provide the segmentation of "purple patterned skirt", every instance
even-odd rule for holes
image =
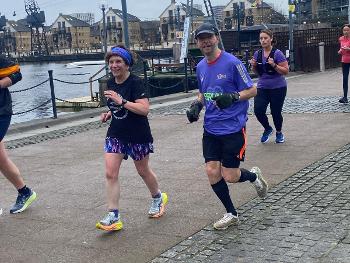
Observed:
[[[148,153],[153,153],[154,148],[152,143],[145,143],[141,144],[133,143],[124,143],[118,139],[116,138],[107,137],[106,136],[104,149],[106,153],[118,153],[123,154],[125,155],[124,159],[127,159],[129,155],[133,160],[141,160],[148,155],[150,154]]]

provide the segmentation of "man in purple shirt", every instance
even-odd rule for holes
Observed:
[[[191,104],[190,108],[187,112],[187,116],[190,122],[198,120],[201,109],[205,106],[203,142],[203,155],[205,159],[206,167],[206,172],[213,190],[225,207],[226,212],[222,218],[214,223],[213,227],[218,230],[225,229],[231,225],[238,223],[238,215],[230,197],[229,190],[226,182],[235,183],[249,181],[254,185],[259,196],[263,198],[267,196],[268,186],[261,174],[259,167],[254,167],[249,171],[245,169],[239,168],[240,162],[244,160],[246,144],[246,133],[245,129],[249,104],[248,100],[256,95],[256,88],[242,63],[234,56],[218,48],[219,41],[217,28],[209,23],[203,23],[195,32],[195,36],[197,44],[205,57],[198,63],[196,72],[199,85],[199,94],[197,99]]]

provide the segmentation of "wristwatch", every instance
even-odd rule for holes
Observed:
[[[233,94],[232,92],[232,96],[234,100],[235,101],[239,101],[240,99],[240,94],[238,92],[234,92]]]
[[[122,101],[121,105],[124,106],[128,101],[127,100],[123,98]]]

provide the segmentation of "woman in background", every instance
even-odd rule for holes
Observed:
[[[350,60],[350,25],[345,24],[342,29],[343,35],[339,39],[340,48],[338,52],[341,56],[342,69],[343,79],[343,97],[338,101],[341,103],[348,103],[348,97],[347,99],[348,91],[348,80],[349,76]]]
[[[275,143],[284,143],[285,139],[282,130],[283,119],[282,110],[287,91],[287,84],[284,76],[288,74],[289,68],[287,60],[282,51],[273,47],[274,41],[273,34],[268,28],[260,31],[260,43],[263,48],[255,52],[251,62],[253,69],[259,76],[257,87],[257,95],[254,99],[254,112],[256,117],[263,127],[264,131],[261,137],[261,143],[267,143],[273,132],[273,128],[270,126],[268,118],[266,114],[267,106],[270,104],[271,113],[276,131]]]

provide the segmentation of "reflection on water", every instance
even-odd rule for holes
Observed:
[[[72,82],[84,82],[89,80],[89,77],[96,73],[103,66],[99,65],[90,65],[79,68],[66,68],[65,66],[66,62],[56,62],[54,63],[37,63],[33,64],[29,63],[21,63],[21,70],[23,79],[14,86],[10,87],[10,91],[20,90],[32,87],[48,79],[48,70],[53,70],[53,77],[60,80]],[[13,107],[14,114],[15,113],[23,112],[35,108],[51,99],[51,94],[49,82],[30,90],[16,93],[12,93]],[[64,99],[68,100],[72,98],[86,96],[90,96],[90,89],[89,84],[67,84],[55,81],[54,80],[55,94],[58,99]],[[48,102],[48,104],[39,108],[24,114],[14,115],[12,118],[12,123],[17,123],[37,119],[51,117],[53,116],[52,108],[52,104]],[[93,93],[98,92],[98,83],[96,80],[93,84]],[[98,78],[104,75],[106,71],[103,71],[94,78]],[[65,113],[58,108],[58,115]]]

